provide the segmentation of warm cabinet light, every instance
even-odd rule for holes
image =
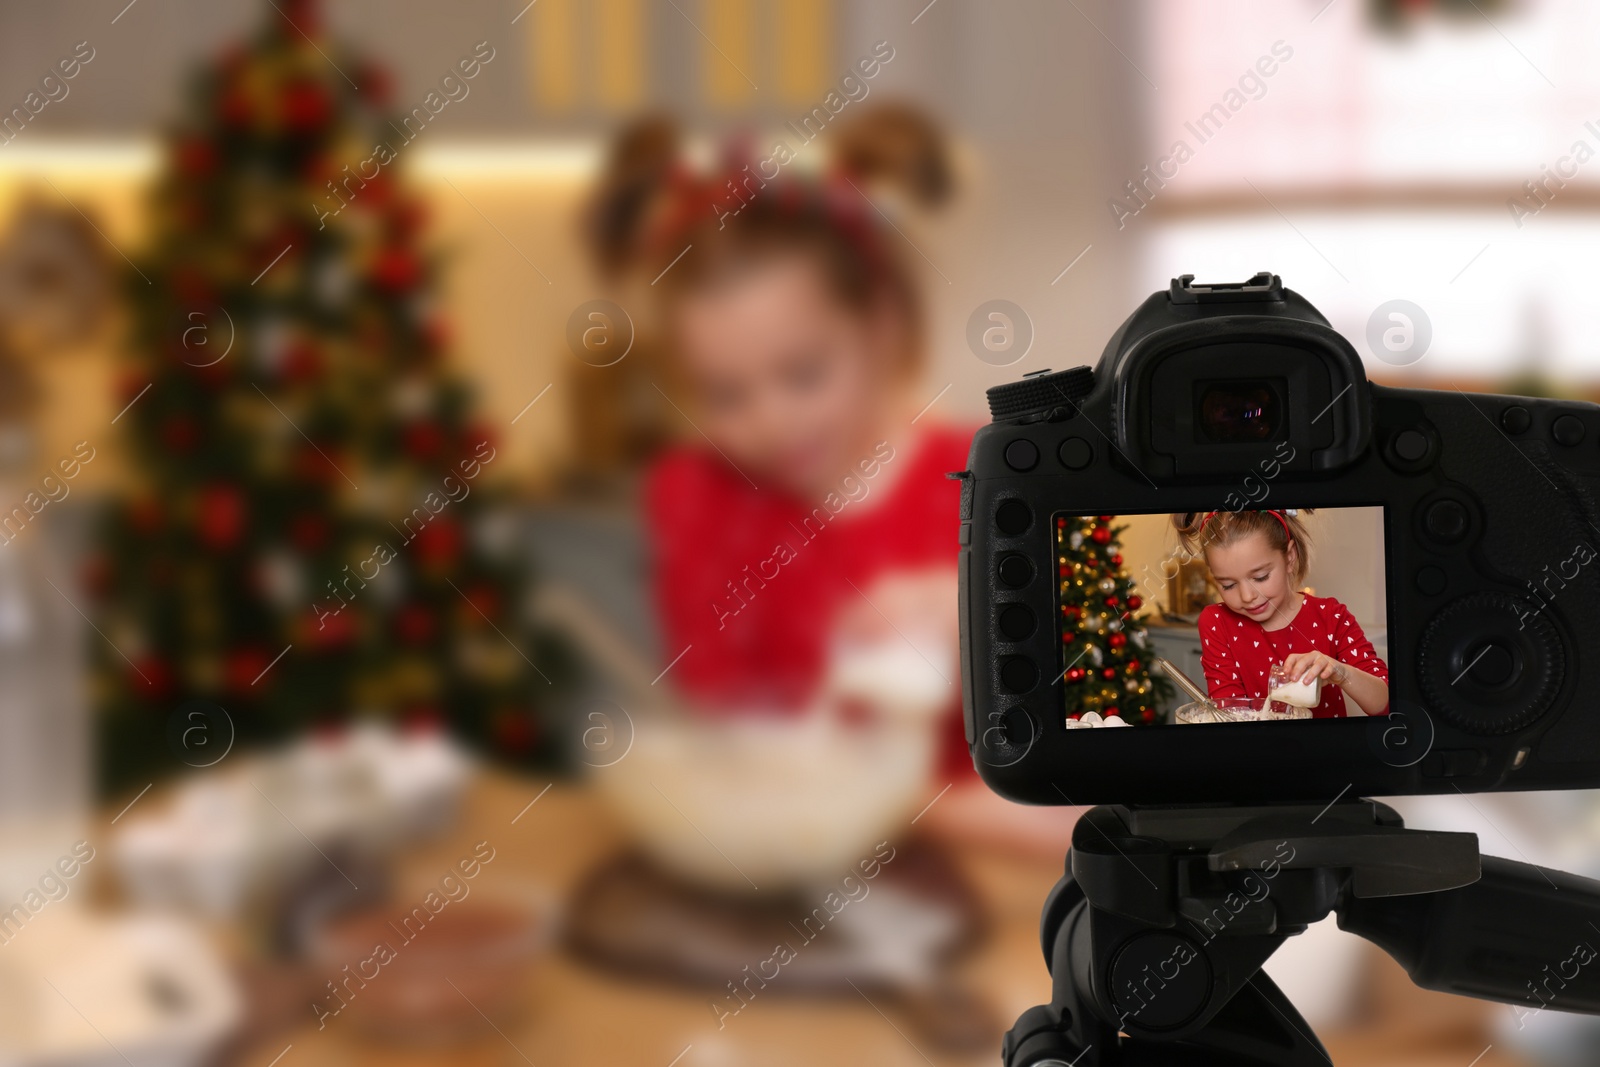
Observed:
[[[597,170],[604,146],[600,138],[568,139],[514,139],[417,145],[413,153],[415,175],[425,179],[444,175],[542,179],[583,179]],[[0,180],[9,175],[38,175],[136,179],[154,177],[159,167],[159,145],[155,139],[39,139],[32,144],[19,140],[0,147]]]

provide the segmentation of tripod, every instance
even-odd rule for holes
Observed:
[[[1199,1067],[1325,1067],[1332,1061],[1293,1006],[1260,967],[1285,939],[1334,912],[1340,927],[1374,942],[1395,958],[1421,987],[1538,1009],[1600,1013],[1600,882],[1479,854],[1475,834],[1410,830],[1387,804],[1366,800],[1331,805],[1212,808],[1105,806],[1092,809],[1076,825],[1064,875],[1044,903],[1041,942],[1053,980],[1052,1002],[1025,1011],[1003,1041],[1004,1067],[1099,1067],[1103,1065],[1195,1065]]]

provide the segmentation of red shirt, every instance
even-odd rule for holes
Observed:
[[[858,600],[876,579],[890,572],[957,563],[960,486],[945,475],[966,468],[972,431],[926,426],[913,439],[883,443],[821,504],[812,504],[770,487],[755,487],[713,450],[686,447],[670,451],[653,464],[646,477],[645,513],[654,547],[654,591],[662,632],[664,664],[688,649],[670,669],[669,681],[710,709],[764,708],[800,711],[824,677],[833,618],[841,608]],[[942,770],[947,776],[974,774],[961,720],[959,677],[950,675],[951,701],[944,720]],[[887,489],[876,488],[890,464],[899,467]]]
[[[1260,700],[1266,696],[1270,667],[1295,652],[1321,651],[1344,663],[1388,682],[1387,665],[1377,654],[1350,610],[1336,599],[1303,595],[1302,605],[1288,625],[1273,631],[1217,602],[1206,606],[1199,615],[1198,626],[1202,644],[1202,665],[1210,697],[1215,700],[1233,697]],[[1312,717],[1344,717],[1347,711],[1341,687],[1325,682]],[[1387,714],[1387,704],[1380,714]]]

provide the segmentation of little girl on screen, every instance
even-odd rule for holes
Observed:
[[[1197,622],[1202,643],[1202,665],[1210,698],[1264,699],[1272,666],[1283,662],[1286,677],[1299,682],[1322,678],[1321,699],[1311,713],[1317,718],[1346,716],[1345,694],[1368,716],[1388,713],[1388,671],[1349,608],[1336,599],[1299,592],[1309,566],[1309,537],[1294,510],[1193,512],[1171,516],[1182,549],[1191,556],[1202,555],[1224,599],[1203,609]]]

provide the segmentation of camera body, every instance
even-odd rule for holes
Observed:
[[[966,736],[977,768],[989,787],[1014,801],[1038,804],[1209,804],[1600,785],[1600,660],[1584,654],[1600,637],[1600,407],[1590,403],[1380,386],[1368,382],[1356,350],[1303,298],[1264,272],[1246,282],[1198,286],[1186,275],[1146,300],[1112,336],[1096,366],[1034,375],[988,391],[993,421],[976,433],[962,481],[960,540],[961,650]],[[1057,516],[1107,516],[1279,508],[1329,509],[1382,507],[1383,601],[1388,638],[1389,706],[1383,716],[1068,730],[1061,681],[1065,665]],[[1129,613],[1127,636],[1141,650],[1149,636]]]

